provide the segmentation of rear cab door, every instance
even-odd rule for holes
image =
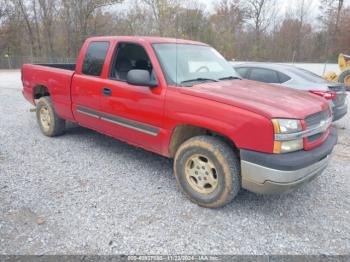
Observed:
[[[105,66],[104,66],[107,55],[111,45],[111,41],[97,40],[87,40],[84,44],[80,53],[76,70],[76,73],[72,80],[71,86],[72,110],[75,119],[80,125],[88,127],[102,132],[101,125],[100,113],[101,109],[101,94],[104,84],[102,80],[105,75],[107,75]]]

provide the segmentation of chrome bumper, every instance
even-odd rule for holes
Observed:
[[[286,192],[294,189],[310,181],[314,178],[322,173],[327,166],[330,160],[330,154],[322,160],[310,166],[301,169],[290,171],[286,171],[274,169],[269,168],[252,163],[244,161],[241,162],[242,180],[242,187],[250,191],[261,194],[269,194]]]
[[[270,154],[245,150],[240,150],[241,160],[241,167],[242,187],[248,190],[256,193],[267,194],[284,192],[289,191],[311,180],[322,173],[329,163],[333,149],[337,142],[337,134],[335,129],[333,127],[326,141],[321,145],[309,151],[300,151],[284,154]]]

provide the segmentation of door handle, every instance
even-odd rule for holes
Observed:
[[[109,88],[103,88],[102,91],[103,95],[107,96],[111,96],[112,94],[112,90]]]

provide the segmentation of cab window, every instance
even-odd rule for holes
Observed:
[[[100,76],[102,71],[105,60],[109,46],[109,42],[91,42],[88,47],[83,61],[82,72],[83,74],[87,75],[96,76]]]
[[[120,43],[117,47],[115,53],[112,63],[110,75],[111,79],[122,81],[126,81],[128,72],[135,69],[141,70],[145,70],[149,72],[151,76],[151,78],[155,78],[155,75],[152,64],[145,50],[141,45],[132,43]]]

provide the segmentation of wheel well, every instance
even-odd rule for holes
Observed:
[[[172,134],[169,146],[169,153],[171,158],[175,157],[176,152],[181,145],[182,144],[189,139],[196,136],[205,135],[218,137],[231,146],[231,147],[235,152],[238,156],[239,151],[237,147],[233,141],[231,139],[224,135],[208,129],[196,126],[186,124],[177,125]]]
[[[37,85],[39,86],[34,87],[33,94],[34,99],[38,99],[44,96],[50,96],[50,95],[49,91],[47,87],[42,85]]]

